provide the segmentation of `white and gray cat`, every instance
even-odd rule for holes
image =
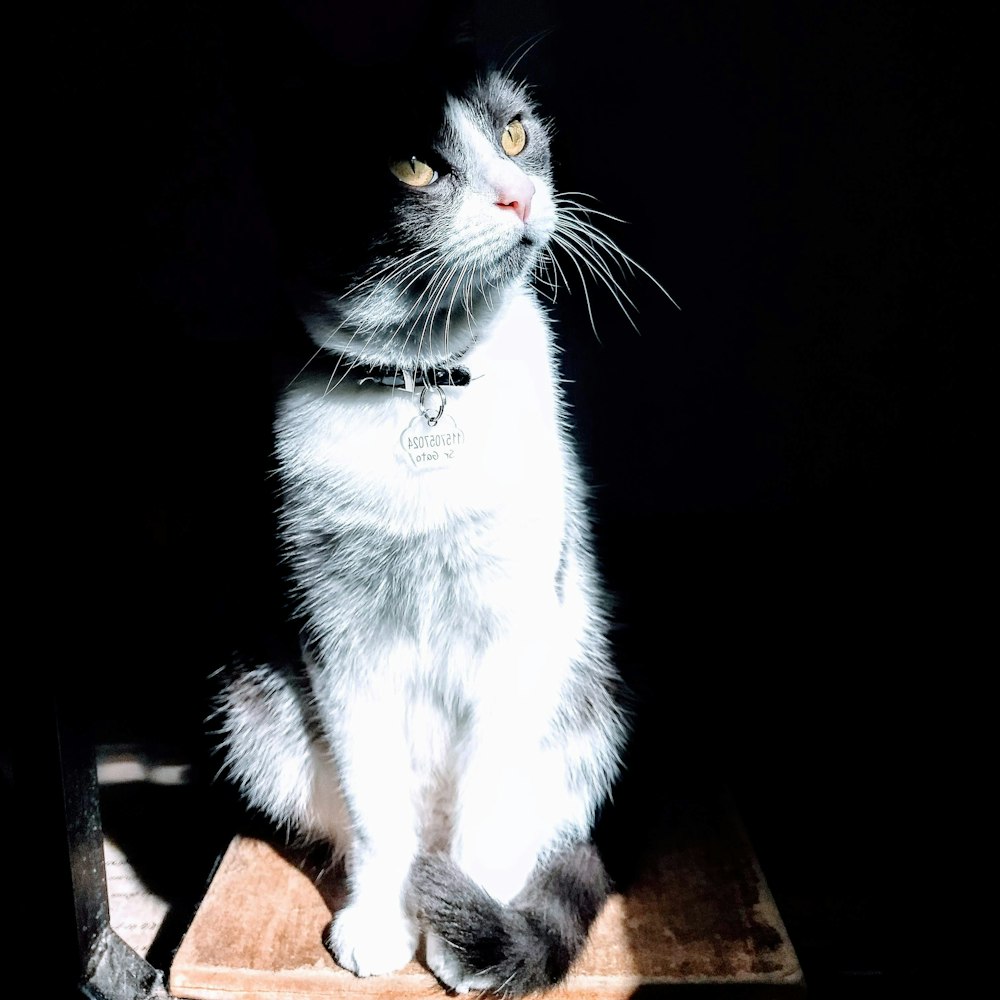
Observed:
[[[618,248],[591,224],[588,209],[553,189],[548,129],[524,87],[494,73],[447,99],[437,130],[383,165],[388,205],[386,226],[340,290],[316,267],[295,287],[299,313],[318,350],[284,393],[276,422],[282,537],[301,626],[301,661],[246,663],[230,670],[218,705],[226,770],[249,804],[305,840],[328,842],[346,866],[349,898],[332,922],[327,943],[338,963],[362,977],[389,973],[408,963],[425,937],[427,965],[447,987],[515,995],[549,987],[565,976],[610,888],[592,838],[592,825],[618,774],[627,729],[618,676],[609,656],[607,603],[595,570],[585,493],[567,421],[550,321],[531,284],[560,274],[556,249],[566,249],[574,266],[611,279],[607,259]]]

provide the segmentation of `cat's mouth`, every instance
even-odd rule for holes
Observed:
[[[530,269],[541,242],[537,235],[525,230],[502,251],[495,258],[494,267],[497,271],[492,277],[492,281],[502,283],[509,281],[516,280],[518,276],[525,274]]]
[[[513,234],[507,249],[498,256],[502,258],[511,256],[520,257],[527,252],[537,251],[546,241],[546,235],[545,230],[531,224],[524,224],[519,233]]]

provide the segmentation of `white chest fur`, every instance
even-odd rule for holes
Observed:
[[[467,387],[444,387],[445,411],[439,428],[429,426],[420,411],[419,393],[344,380],[333,388],[325,377],[303,377],[288,391],[277,424],[278,454],[285,481],[324,484],[323,498],[331,525],[396,534],[438,530],[466,518],[500,514],[509,526],[558,521],[563,517],[565,460],[550,336],[546,320],[531,293],[516,289],[477,334],[477,342],[462,360],[473,378]],[[461,435],[452,460],[420,467],[407,452],[402,437],[425,434],[433,450],[440,444],[436,432]],[[433,389],[425,397],[426,408],[436,411],[440,397]],[[547,536],[560,538],[558,529]]]

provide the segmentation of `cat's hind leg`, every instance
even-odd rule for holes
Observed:
[[[217,697],[215,718],[224,774],[234,783],[248,804],[299,840],[330,843],[335,855],[342,855],[350,842],[351,824],[337,768],[310,712],[309,695],[294,669],[272,664],[259,664],[251,666],[238,666],[229,671]]]

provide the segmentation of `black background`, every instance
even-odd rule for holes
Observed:
[[[629,280],[640,333],[634,332],[599,286],[590,286],[599,339],[590,329],[579,284],[554,304],[580,445],[593,481],[600,556],[618,604],[616,643],[639,710],[630,770],[644,791],[718,782],[734,789],[815,989],[876,991],[887,961],[886,866],[906,823],[905,803],[920,734],[901,729],[912,697],[914,662],[947,659],[955,558],[976,544],[969,520],[979,503],[967,471],[980,440],[958,364],[959,338],[972,324],[964,275],[983,245],[969,219],[965,39],[900,3],[619,2],[598,10],[552,0],[544,3],[473,4],[482,55],[502,61],[547,28],[518,67],[556,123],[555,171],[561,189],[589,192],[624,223],[607,229],[679,302],[678,310],[643,276]],[[51,219],[38,298],[45,369],[62,374],[54,413],[71,466],[55,471],[57,547],[87,542],[73,599],[95,667],[68,666],[102,739],[197,746],[204,716],[204,677],[278,602],[269,589],[271,348],[289,320],[274,274],[272,239],[256,172],[245,69],[272,60],[266,35],[249,28],[237,5],[180,2],[161,7],[105,4],[100,15],[52,25],[51,73],[39,75],[38,90],[56,99],[39,125],[39,216]],[[279,18],[289,11],[367,60],[395,43],[393,8],[325,10],[321,3],[260,6]]]

